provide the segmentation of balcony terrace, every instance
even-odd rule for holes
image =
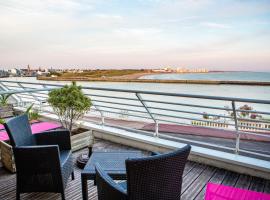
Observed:
[[[209,182],[217,183],[221,184],[250,190],[259,192],[270,193],[270,180],[268,180],[251,176],[237,173],[230,171],[195,162],[189,161],[186,165],[185,169],[184,174],[182,189],[182,194],[181,199],[186,200],[203,200],[205,194],[206,184]],[[11,200],[15,199],[16,189],[16,178],[14,174],[11,174],[4,169],[0,167],[0,199]],[[69,181],[68,185],[66,189],[66,198],[74,200],[78,199],[82,199],[81,188],[81,181],[80,176],[81,170],[76,167],[75,170],[75,181]],[[102,140],[97,140],[93,148],[94,151],[111,151],[133,149],[133,148]],[[45,193],[31,193],[21,195],[21,199],[27,199],[31,200],[38,199],[42,200],[57,199],[61,199],[61,194]],[[97,191],[96,186],[93,185],[93,181],[89,181],[89,199],[93,200],[97,200]],[[87,149],[83,149],[85,150],[77,151],[74,155],[75,157],[81,153],[87,151]]]
[[[266,116],[270,116],[270,101],[264,100],[220,97],[144,91],[101,88],[83,87],[83,92],[92,99],[93,106],[90,111],[78,124],[82,127],[90,130],[91,137],[95,138],[94,149],[108,151],[112,149],[117,150],[132,148],[139,149],[146,152],[153,151],[165,152],[180,148],[185,144],[190,144],[192,148],[184,173],[182,189],[182,199],[204,199],[206,184],[212,182],[265,193],[270,193],[270,131],[268,118],[252,119],[244,119],[239,113],[247,112]],[[28,105],[34,104],[34,108],[38,110],[44,119],[58,120],[47,102],[48,91],[62,86],[58,84],[48,84],[6,81],[0,81],[1,94],[13,93],[11,101],[16,111],[24,111]],[[15,199],[15,176],[0,168],[0,199]],[[74,181],[69,181],[66,191],[66,199],[81,199],[81,188],[80,169],[76,168]],[[55,194],[34,193],[22,195],[23,199],[60,199],[61,195]],[[89,187],[89,199],[97,199],[96,188],[90,180]],[[256,110],[246,111],[238,108],[244,104],[251,104]],[[75,157],[87,149],[74,152]],[[204,118],[206,112],[212,120]],[[205,127],[205,123],[210,123],[215,125]]]

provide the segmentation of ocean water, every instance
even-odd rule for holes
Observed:
[[[91,87],[113,88],[120,89],[129,89],[149,91],[170,92],[186,94],[207,95],[212,96],[233,97],[246,98],[257,99],[270,100],[270,86],[262,86],[240,85],[233,85],[225,84],[219,85],[197,84],[176,84],[172,83],[168,84],[162,83],[140,83],[118,82],[95,82],[77,81],[81,85]],[[270,81],[270,73],[268,72],[263,73],[259,72],[221,72],[217,73],[197,74],[165,74],[144,76],[143,78],[150,77],[152,80],[155,76],[158,79],[180,79],[179,77],[186,79],[188,78],[194,80],[243,80]],[[70,83],[67,81],[40,81],[33,77],[12,77],[8,78],[4,78],[0,79],[0,80],[8,80],[19,81],[34,82],[57,83]]]
[[[162,80],[166,79],[171,80],[220,80],[225,81],[223,80],[234,81],[263,81],[270,82],[270,72],[213,72],[209,73],[195,73],[179,74],[175,74],[169,73],[153,75],[149,75],[141,77],[141,79],[158,79]]]

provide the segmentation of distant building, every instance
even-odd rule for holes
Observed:
[[[15,68],[9,70],[8,71],[11,77],[12,76],[22,76],[23,72],[22,74],[22,70]]]
[[[155,69],[151,70],[154,72],[165,73],[208,73],[209,71],[207,69],[203,68],[189,69],[185,68],[181,68],[177,67],[179,68],[167,67],[165,67],[161,69]]]
[[[8,77],[9,76],[9,72],[5,70],[0,70],[0,77]]]
[[[47,70],[38,70],[36,73],[37,76],[42,76],[50,74],[51,73]]]
[[[22,73],[22,76],[31,77],[35,77],[37,74],[36,70],[32,70],[28,68],[26,69],[21,69]]]

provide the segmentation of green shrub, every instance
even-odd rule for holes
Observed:
[[[40,117],[39,112],[36,110],[32,110],[34,104],[31,104],[27,109],[25,112],[26,115],[27,113],[29,121],[34,120],[38,120]]]
[[[72,84],[71,85],[67,85],[61,88],[50,91],[49,94],[48,102],[52,107],[54,111],[57,115],[62,125],[70,131],[72,131],[72,128],[75,122],[80,118],[89,110],[91,106],[91,102],[90,98],[85,95],[82,91],[81,87],[76,85],[76,82],[72,82]]]
[[[8,103],[8,98],[13,94],[11,93],[9,94],[1,94],[0,97],[0,105],[3,106],[7,105]]]
[[[0,124],[4,124],[5,122],[5,120],[1,118],[0,119]]]
[[[36,110],[32,110],[34,104],[31,104],[27,109],[25,112],[28,116],[29,121],[36,120],[38,120],[40,117],[39,112]]]

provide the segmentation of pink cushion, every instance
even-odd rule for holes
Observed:
[[[205,200],[270,200],[270,194],[267,194],[253,191],[242,189],[232,187],[228,186],[220,185],[221,184],[208,183],[207,186]]]
[[[31,122],[31,124],[38,123],[40,121],[36,120],[31,120],[30,124]],[[5,128],[3,124],[0,124],[0,130],[6,129]]]
[[[50,130],[59,128],[63,127],[58,123],[52,122],[42,122],[38,123],[35,123],[31,125],[32,133],[34,134]],[[8,135],[5,130],[1,130],[3,131],[0,131],[0,141],[4,141],[9,139]]]

